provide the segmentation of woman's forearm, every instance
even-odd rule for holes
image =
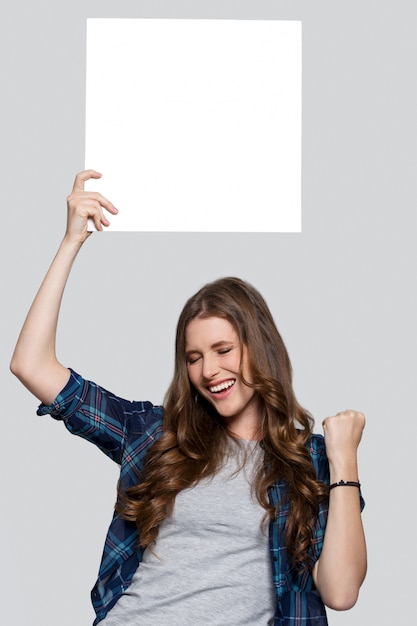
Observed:
[[[84,191],[84,185],[87,180],[100,178],[101,174],[93,170],[86,170],[77,174],[71,194],[67,197],[68,213],[66,234],[38,292],[30,309],[20,334],[10,365],[12,371],[30,391],[44,403],[51,403],[68,380],[69,372],[57,359],[55,349],[58,318],[64,289],[74,261],[84,241],[89,237],[88,220],[93,219],[97,231],[110,224],[104,214],[104,209],[114,215],[118,211],[107,199],[97,192]]]
[[[353,486],[340,486],[330,490],[328,518],[322,552],[314,573],[316,585],[325,604],[336,610],[346,610],[352,607],[356,602],[360,587],[366,575],[367,563],[365,537],[362,523],[358,488]],[[337,471],[331,471],[330,483],[335,483],[341,480],[358,481],[356,463]]]
[[[74,261],[81,246],[81,243],[64,238],[54,259],[38,291],[26,318],[16,345],[10,366],[12,371],[33,394],[42,401],[49,404],[63,387],[68,379],[69,371],[57,360],[55,348],[58,318],[64,289]]]
[[[328,516],[322,552],[313,572],[315,583],[324,603],[331,608],[338,610],[350,609],[356,602],[360,587],[365,577],[367,566],[366,545],[361,516],[359,491],[357,486],[338,486],[330,490]],[[346,410],[324,420],[323,425],[326,448],[330,472],[330,485],[342,481],[358,482],[357,450],[365,424],[365,416],[358,411]]]

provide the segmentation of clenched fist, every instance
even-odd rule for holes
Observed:
[[[357,449],[360,442],[365,424],[365,417],[363,413],[349,409],[330,417],[325,418],[322,423],[324,433],[327,456],[330,464],[336,464],[342,466],[352,463],[356,458]]]

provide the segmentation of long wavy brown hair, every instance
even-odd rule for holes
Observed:
[[[221,465],[231,435],[213,406],[202,397],[191,384],[188,376],[185,349],[185,335],[187,326],[194,318],[216,316],[228,320],[237,332],[241,345],[247,347],[252,382],[242,381],[254,388],[259,397],[263,416],[261,428],[261,443],[264,450],[264,462],[256,473],[253,488],[257,498],[265,511],[264,521],[273,520],[278,513],[268,499],[268,489],[279,479],[287,483],[287,496],[290,506],[285,528],[287,549],[295,568],[304,569],[310,567],[309,552],[320,499],[327,496],[327,488],[317,480],[306,444],[312,432],[314,421],[310,414],[297,403],[292,385],[292,369],[288,353],[265,300],[254,287],[238,278],[229,277],[220,279],[206,285],[187,301],[179,318],[176,335],[175,366],[173,380],[165,396],[163,435],[150,447],[137,485],[124,492],[119,491],[116,510],[125,519],[137,523],[141,546],[151,548],[155,543],[161,522],[172,513],[176,496],[182,490],[215,473]]]

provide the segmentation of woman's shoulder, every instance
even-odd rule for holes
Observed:
[[[321,433],[311,433],[307,441],[307,445],[308,445],[311,451],[314,451],[318,453],[323,452],[325,452],[325,442],[324,437]]]
[[[85,378],[70,367],[70,376],[68,382],[57,396],[52,404],[48,406],[41,404],[38,409],[38,415],[49,413],[58,420],[68,418],[75,413],[83,406],[85,412],[97,413],[102,417],[120,415],[136,417],[150,415],[162,418],[164,408],[149,401],[128,400],[92,381]]]
[[[72,434],[80,436],[96,445],[117,463],[121,464],[125,450],[138,450],[148,445],[159,436],[163,425],[163,408],[149,402],[125,400],[92,381],[86,379],[72,369],[71,374],[68,382],[50,406],[40,405],[37,411],[38,415],[50,414],[53,418],[63,421],[66,427]]]

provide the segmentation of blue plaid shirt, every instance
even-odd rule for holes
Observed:
[[[146,402],[131,402],[120,398],[91,382],[87,381],[72,370],[68,383],[50,406],[40,405],[36,414],[41,415],[50,413],[55,419],[63,420],[69,431],[92,442],[114,461],[120,465],[120,485],[123,490],[136,484],[147,450],[162,433],[163,407]],[[291,570],[290,563],[286,553],[284,527],[289,507],[288,503],[280,509],[277,518],[269,527],[269,541],[272,564],[273,583],[276,591],[277,601],[274,626],[327,626],[327,620],[324,606],[309,573],[298,574]],[[96,614],[94,626],[102,620],[127,588],[141,560],[143,551],[138,546],[138,537],[135,524],[122,520],[118,515],[114,514],[106,539],[97,581],[91,593],[92,601]],[[319,480],[329,483],[329,472],[323,436],[313,434],[309,442],[309,452]],[[312,560],[318,560],[322,547],[329,505],[325,502],[321,505],[315,529],[312,551]],[[286,491],[285,482],[278,482],[270,490],[270,500],[276,506]]]

